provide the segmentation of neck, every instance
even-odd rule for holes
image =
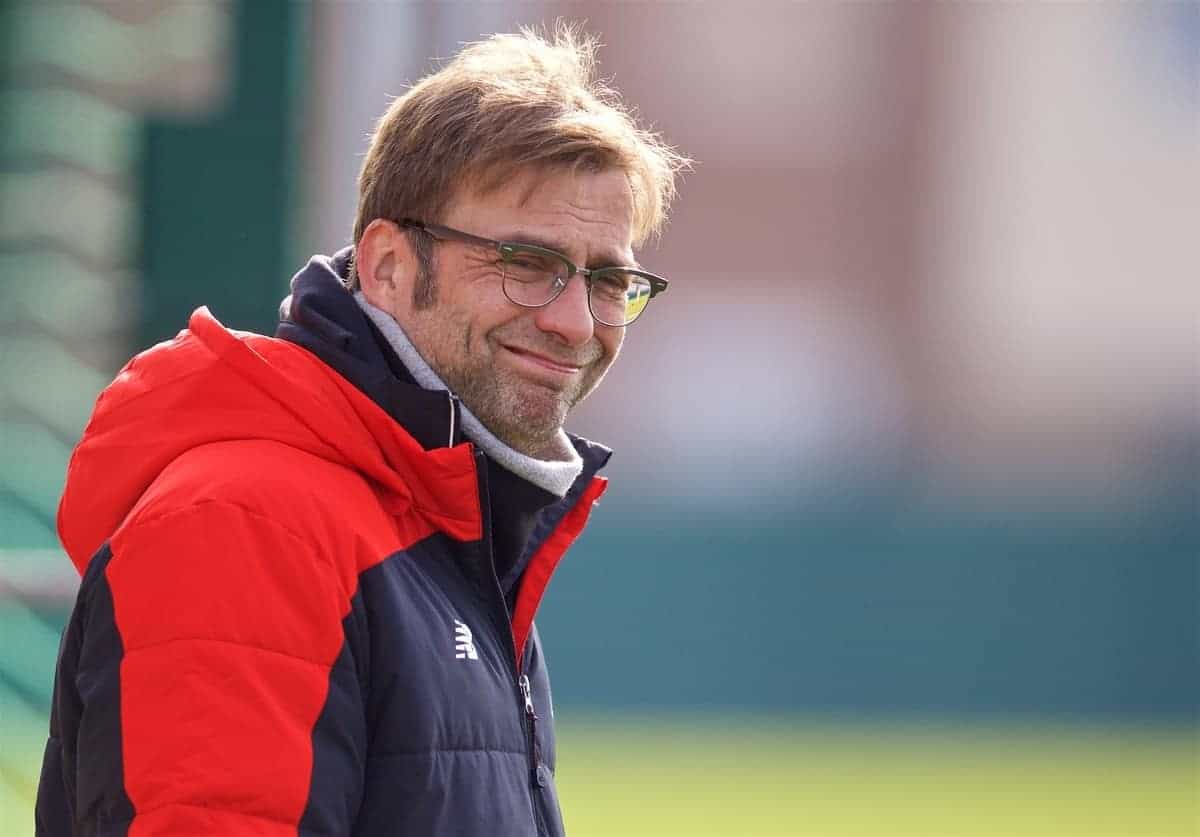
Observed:
[[[461,416],[463,433],[500,466],[535,485],[563,498],[582,470],[582,460],[566,433],[561,430],[534,457],[518,451],[493,434],[471,411],[468,405],[462,404]],[[377,327],[418,385],[427,390],[450,391],[438,374],[424,359],[392,316],[368,302],[362,292],[358,291],[354,295],[356,302]]]

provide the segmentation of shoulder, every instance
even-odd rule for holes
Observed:
[[[204,444],[184,453],[167,466],[141,498],[113,538],[114,550],[120,557],[122,544],[135,540],[170,538],[172,524],[185,519],[208,540],[222,540],[233,530],[246,555],[267,554],[275,561],[295,560],[303,554],[309,560],[331,565],[337,574],[350,584],[360,562],[358,541],[386,540],[391,524],[372,486],[357,471],[280,442],[260,440],[238,440]]]
[[[308,466],[314,479],[302,484],[294,479],[299,471],[287,462],[297,454],[276,443],[238,441],[199,446],[178,457],[160,475],[109,541],[110,557],[103,574],[127,659],[136,652],[144,660],[157,659],[155,648],[193,669],[222,668],[226,659],[245,659],[257,667],[328,667],[344,641],[341,623],[358,582],[350,536],[332,525],[333,514],[318,514],[321,501],[354,481],[341,477],[342,485],[333,484],[314,456]]]
[[[204,444],[182,454],[163,470],[135,508],[135,515],[156,514],[183,506],[216,501],[244,507],[248,511],[266,515],[291,528],[302,528],[300,524],[328,514],[339,516],[342,511],[351,512],[377,501],[368,482],[355,470],[278,441],[264,440],[234,440]]]

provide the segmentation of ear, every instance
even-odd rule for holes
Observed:
[[[355,264],[361,288],[366,298],[372,305],[396,316],[410,304],[415,276],[414,255],[409,245],[408,237],[395,222],[383,219],[375,219],[365,229],[355,249]]]

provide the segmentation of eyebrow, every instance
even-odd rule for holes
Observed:
[[[565,255],[566,249],[559,242],[555,242],[533,233],[517,230],[500,237],[496,240],[517,244],[516,243],[533,245],[557,252]],[[642,266],[635,257],[630,264],[619,258],[599,259],[582,266],[588,269],[595,269],[605,267],[627,267],[642,270]]]

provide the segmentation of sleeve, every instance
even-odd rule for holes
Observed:
[[[125,526],[114,538],[101,585],[111,600],[111,628],[89,622],[87,632],[115,631],[120,663],[89,657],[89,638],[84,635],[76,677],[82,702],[77,737],[77,775],[99,777],[94,784],[128,800],[130,835],[349,834],[360,797],[366,734],[361,699],[343,628],[350,602],[335,569],[317,548],[265,515],[231,503],[209,501]],[[102,671],[117,672],[108,694],[89,694],[87,686]],[[114,809],[84,798],[76,788],[76,816],[86,822],[89,810]],[[84,831],[108,834],[111,824],[95,821]],[[117,711],[104,711],[102,702],[116,700]]]

